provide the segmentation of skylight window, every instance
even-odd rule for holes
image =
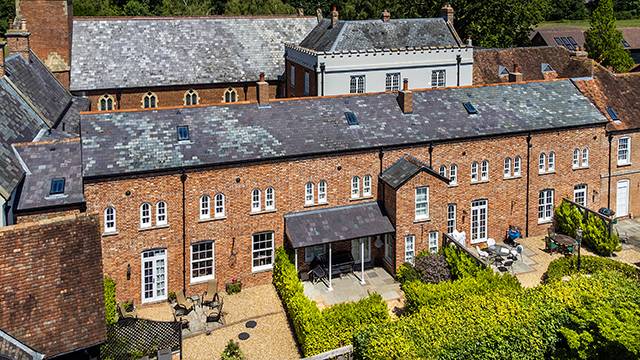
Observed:
[[[353,112],[349,111],[347,112],[345,112],[345,117],[349,126],[352,126],[359,125],[359,122],[357,117]]]
[[[63,178],[55,178],[51,180],[50,195],[64,194],[65,183],[65,179]]]
[[[620,121],[619,117],[616,111],[610,106],[609,105],[606,109],[607,112],[613,121]]]
[[[478,112],[478,111],[474,105],[470,102],[467,102],[463,103],[463,105],[466,110],[469,114],[477,114]]]
[[[180,141],[184,141],[189,140],[189,130],[188,126],[178,126],[177,130],[178,140]]]

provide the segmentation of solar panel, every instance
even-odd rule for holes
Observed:
[[[577,46],[578,44],[572,36],[571,36],[567,37],[567,38],[571,45]]]
[[[345,117],[349,126],[352,126],[359,125],[359,122],[357,117],[353,112],[349,111],[344,113],[345,115]]]
[[[463,105],[468,113],[471,114],[477,114],[478,112],[474,105],[470,102],[464,102]]]
[[[609,105],[606,109],[607,112],[613,121],[620,121],[620,120],[616,111],[610,106]]]
[[[65,179],[63,178],[55,178],[51,180],[50,195],[61,194],[65,193],[64,192],[65,183]]]
[[[189,131],[188,126],[178,126],[177,129],[178,140],[181,141],[189,140]]]
[[[554,39],[557,45],[561,45],[562,46],[564,45],[560,38],[558,37],[554,37]]]

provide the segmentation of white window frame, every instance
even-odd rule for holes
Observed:
[[[587,206],[587,184],[579,184],[574,186],[574,197],[573,201],[585,207]],[[579,200],[580,195],[582,197],[583,201],[579,201]]]
[[[623,136],[618,139],[617,154],[617,166],[627,165],[631,164],[631,138],[627,136]],[[623,139],[625,143],[623,146]]]
[[[168,262],[167,249],[158,249],[143,251],[141,254],[141,303],[147,303],[166,300],[168,296]],[[153,296],[149,297],[145,297],[145,263],[151,262],[151,272],[150,276],[152,279],[152,290]],[[163,285],[163,294],[158,295],[158,290],[157,283],[159,278],[162,278]],[[158,268],[158,263],[162,263],[164,271],[161,274],[156,272]],[[146,258],[145,254],[150,254]]]
[[[445,165],[441,165],[439,169],[439,175],[446,178],[447,176],[447,167]]]
[[[483,160],[481,164],[481,172],[480,177],[481,181],[488,181],[489,179],[489,164],[488,160]]]
[[[199,202],[200,204],[200,209],[199,216],[200,220],[209,219],[211,215],[211,198],[207,195],[202,195]]]
[[[268,187],[265,191],[265,209],[268,211],[275,210],[276,206],[275,205],[275,189],[272,187]]]
[[[362,179],[363,187],[362,185],[363,191],[363,196],[367,197],[372,195],[372,189],[371,180],[371,176],[369,175],[365,175]]]
[[[152,92],[148,92],[143,96],[142,101],[142,107],[145,109],[150,109],[157,108],[158,106],[158,98],[156,94]]]
[[[589,148],[587,148],[585,147],[582,151],[582,158],[581,165],[584,169],[585,168],[589,167]]]
[[[392,235],[388,234],[384,234],[386,235],[383,235],[384,239],[384,258],[388,263],[392,263],[393,261],[392,255],[394,252],[393,242],[392,239]]]
[[[221,193],[219,193],[214,196],[214,218],[224,218],[225,216],[225,195]]]
[[[457,185],[457,166],[456,164],[452,164],[450,167],[449,176],[450,181],[449,185]]]
[[[518,177],[521,176],[521,167],[522,161],[520,156],[516,156],[514,159],[513,175],[514,177]]]
[[[576,148],[573,152],[572,169],[578,169],[580,166],[581,157],[581,153],[580,149]]]
[[[261,210],[261,191],[257,188],[252,190],[251,195],[251,212],[253,213],[260,212]]]
[[[116,209],[112,206],[108,206],[104,211],[104,232],[107,233],[113,233],[117,232],[116,213]]]
[[[168,218],[167,203],[164,201],[159,201],[156,205],[156,226],[160,226],[167,225],[168,223]]]
[[[549,173],[555,172],[555,152],[551,151],[552,152],[549,152],[547,160],[547,172],[551,172]]]
[[[475,160],[471,165],[471,182],[477,182],[479,179],[478,167],[480,166],[478,164]]]
[[[229,88],[227,89],[226,89],[224,94],[223,101],[226,103],[230,103],[237,102],[238,100],[238,96],[237,92],[235,88]]]
[[[101,96],[98,101],[98,110],[101,111],[111,111],[115,109],[115,100],[113,96],[108,94],[104,94],[106,95]],[[104,101],[104,105],[103,107],[103,103]]]
[[[353,176],[351,180],[351,199],[358,199],[360,196],[360,178],[357,176]]]
[[[415,256],[415,235],[406,235],[405,237],[404,262],[412,264],[414,264]]]
[[[430,231],[428,237],[428,249],[431,254],[436,254],[438,251],[438,240],[439,236],[437,231]]]
[[[314,184],[311,182],[307,182],[305,185],[305,195],[304,204],[307,205],[313,205],[314,203]]]
[[[262,271],[269,270],[273,268],[274,256],[275,243],[274,236],[274,232],[260,232],[252,235],[252,243],[251,241],[252,249],[251,253],[252,255],[252,272],[257,272]],[[269,242],[271,243],[269,247],[263,248],[257,250],[255,249],[256,241],[256,237],[264,236],[271,238],[263,240],[259,239],[258,238],[258,242]],[[256,260],[260,260],[261,259],[268,260],[268,263],[260,265],[255,265]],[[270,252],[270,255],[265,254],[258,257],[256,257],[256,253],[267,253]]]
[[[546,223],[551,221],[553,217],[554,199],[554,189],[544,189],[539,192],[538,211],[538,223]]]
[[[544,174],[546,171],[546,163],[547,165],[546,159],[546,155],[543,151],[539,156],[538,169],[538,173],[540,174]]]
[[[318,203],[321,204],[326,204],[327,202],[327,183],[325,180],[321,180],[318,184]]]
[[[146,202],[140,205],[140,227],[141,229],[150,228],[152,225],[151,212],[151,204]]]
[[[457,224],[456,215],[457,217],[457,205],[454,203],[450,203],[447,207],[447,233],[450,234],[454,231],[456,230]]]
[[[394,91],[399,91],[400,89],[400,80],[401,74],[398,72],[394,73],[386,73],[385,86],[385,91],[389,92]]]
[[[437,70],[432,70],[431,77],[431,87],[434,88],[439,88],[446,87],[446,70],[444,69],[439,69]]]
[[[310,77],[309,73],[305,71],[304,74],[304,96],[309,96],[310,92]]]
[[[429,220],[429,186],[422,186],[415,189],[415,197],[414,201],[415,209],[415,221]]]
[[[512,177],[512,161],[510,157],[506,157],[504,160],[504,178],[508,178]]]
[[[193,284],[199,283],[213,279],[215,279],[215,241],[203,241],[201,242],[191,244],[190,248],[190,283]],[[211,261],[211,275],[195,276],[194,278],[194,264],[201,263]],[[211,244],[211,257],[205,257],[194,260],[194,254],[206,253],[209,249],[198,249],[198,251],[194,251],[194,247],[199,246]]]
[[[349,92],[352,93],[365,93],[366,91],[366,76],[364,75],[351,75],[350,78],[350,83]]]
[[[488,200],[484,199],[473,200],[471,206],[470,233],[471,243],[474,244],[486,241],[488,237],[487,235],[488,223]],[[482,217],[484,214],[484,220]]]
[[[189,106],[198,105],[199,103],[199,96],[197,92],[193,89],[190,89],[185,92],[184,97],[184,104],[185,106]]]

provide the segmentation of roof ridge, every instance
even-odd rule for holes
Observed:
[[[84,16],[74,17],[73,20],[81,22],[114,20],[194,20],[218,20],[241,19],[287,19],[291,18],[311,20],[317,17],[313,16],[283,15],[236,15],[232,16],[218,15],[208,15],[204,16]]]

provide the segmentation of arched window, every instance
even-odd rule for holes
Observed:
[[[143,108],[156,108],[157,106],[157,95],[151,92],[149,92],[144,95],[142,100]]]
[[[195,90],[191,89],[185,93],[184,100],[184,105],[186,106],[197,105],[199,102],[199,98],[198,94]]]
[[[588,167],[589,165],[589,150],[588,148],[584,148],[582,154],[582,167]]]
[[[215,195],[214,202],[215,200],[214,207],[214,217],[217,218],[221,218],[225,217],[225,196],[220,193]]]
[[[457,183],[457,165],[453,164],[450,167],[449,177],[450,181],[450,185],[456,185]]]
[[[365,175],[363,178],[363,195],[366,196],[371,196],[372,192],[371,181],[371,176],[369,175]]]
[[[485,161],[482,161],[481,170],[481,180],[486,181],[484,180],[488,180],[489,176],[489,163],[487,160],[483,160]]]
[[[539,173],[543,173],[545,172],[546,164],[546,154],[544,153],[540,153],[539,158]]]
[[[572,167],[574,168],[578,168],[580,165],[580,150],[578,149],[574,149],[573,156],[573,162]]]
[[[148,203],[143,203],[140,207],[140,228],[146,228],[151,227],[151,205]]]
[[[318,203],[322,204],[327,203],[327,185],[326,181],[322,180],[318,183]]]
[[[259,212],[261,209],[261,191],[258,189],[254,189],[252,192],[251,211],[252,212]]]
[[[447,167],[445,165],[441,165],[439,169],[439,175],[446,178],[447,176]]]
[[[99,99],[98,104],[98,110],[101,111],[110,111],[114,109],[115,100],[114,100],[113,96],[106,94]]]
[[[166,225],[168,221],[167,218],[167,207],[166,202],[162,201],[161,201],[156,204],[156,224],[157,226],[162,225]]]
[[[200,199],[200,219],[209,219],[210,217],[210,197],[207,195],[203,195]]]
[[[274,210],[275,208],[275,191],[272,187],[268,187],[265,191],[265,209],[268,210]]]
[[[237,91],[233,88],[229,88],[225,91],[224,96],[224,102],[229,103],[238,101],[237,96]]]
[[[513,173],[514,177],[515,175],[516,177],[521,175],[521,158],[520,156],[516,156],[514,160]]]
[[[360,179],[358,176],[354,176],[353,178],[352,176],[351,187],[351,198],[359,198],[360,196]]]
[[[555,170],[555,154],[553,151],[549,153],[548,158],[548,171],[550,172],[554,172]]]
[[[471,181],[473,182],[477,182],[478,180],[478,163],[474,161],[471,165]]]
[[[305,186],[305,205],[313,205],[314,201],[314,193],[313,195],[314,189],[314,185],[312,182],[308,182]]]
[[[511,177],[512,173],[511,174],[512,168],[511,170],[512,162],[512,161],[510,157],[508,157],[504,159],[504,177],[506,178]]]
[[[104,214],[104,232],[107,233],[113,233],[117,231],[116,228],[116,211],[114,207],[109,206],[105,209]]]

